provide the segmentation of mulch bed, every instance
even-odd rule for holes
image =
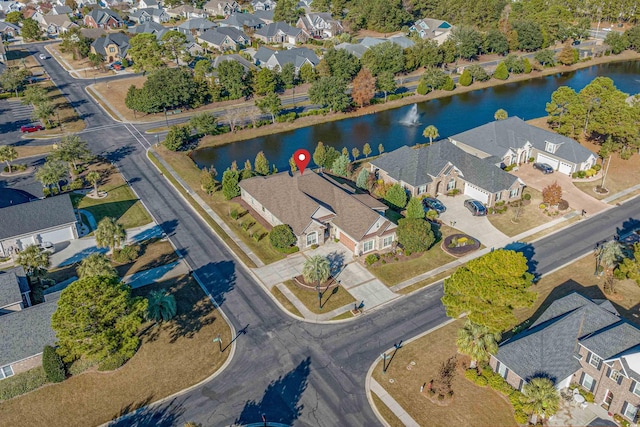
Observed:
[[[480,242],[476,239],[469,236],[465,234],[454,234],[446,237],[441,244],[441,248],[447,253],[455,257],[460,257],[479,249],[480,247]],[[473,240],[473,244],[468,244],[463,246],[459,246],[449,247],[453,239],[459,239],[465,237],[470,240]]]

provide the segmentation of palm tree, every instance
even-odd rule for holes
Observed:
[[[502,109],[498,109],[495,113],[494,115],[494,119],[497,120],[504,120],[508,118],[508,114],[506,110]]]
[[[501,337],[499,333],[493,333],[485,326],[477,324],[469,320],[467,320],[463,328],[459,329],[456,344],[460,353],[468,355],[472,360],[471,364],[474,368],[477,362],[483,363],[488,362],[491,353],[495,354],[498,349],[498,342]]]
[[[11,146],[3,145],[5,146],[0,146],[0,161],[6,162],[8,169],[9,173],[12,173],[12,169],[11,162],[18,158],[18,154],[15,148]]]
[[[124,243],[126,239],[126,231],[121,224],[117,223],[115,218],[105,217],[99,222],[96,230],[95,231],[95,236],[98,247],[108,247],[110,251],[112,251]]]
[[[526,412],[535,414],[540,416],[544,419],[548,416],[555,414],[558,410],[560,397],[558,392],[553,383],[550,379],[542,377],[537,377],[531,379],[523,388],[523,393],[525,397],[524,408]]]
[[[86,176],[87,181],[89,181],[94,187],[94,196],[96,196],[97,198],[98,192],[98,184],[101,178],[101,176],[99,172],[95,171],[90,171]]]
[[[316,282],[317,286],[329,279],[330,273],[330,261],[325,257],[318,254],[307,259],[304,263],[302,273],[304,280],[308,283]]]
[[[429,125],[424,129],[423,134],[424,138],[429,138],[430,145],[433,141],[433,139],[439,137],[439,133],[437,128],[433,125]]]
[[[54,161],[48,160],[37,170],[35,175],[37,180],[41,182],[44,186],[50,189],[52,185],[56,185],[60,192],[60,181],[66,177],[66,169],[63,163],[59,161]]]
[[[111,264],[110,260],[105,255],[98,253],[94,253],[85,258],[77,268],[76,270],[79,278],[99,276],[112,276],[117,277],[118,275],[115,269]]]
[[[157,322],[167,321],[171,319],[176,315],[177,311],[176,301],[174,296],[163,289],[164,290],[152,291],[148,298],[148,303],[146,316],[150,320]]]
[[[30,245],[17,254],[16,263],[24,268],[25,272],[30,276],[40,278],[42,273],[46,270],[50,263],[49,257],[49,253],[42,251],[37,245]]]

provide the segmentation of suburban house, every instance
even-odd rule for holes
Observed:
[[[195,36],[203,33],[208,30],[216,27],[216,24],[204,18],[193,18],[181,23],[177,28],[176,26],[177,31],[181,32],[185,34],[190,34]]]
[[[42,365],[42,353],[45,345],[54,345],[56,340],[55,333],[51,327],[51,318],[56,309],[60,292],[46,295],[45,302],[7,314],[0,315],[0,339],[3,344],[0,348],[0,380]]]
[[[573,139],[528,124],[518,117],[511,117],[504,120],[494,121],[448,138],[451,142],[462,149],[476,156],[504,166],[524,163],[533,156],[535,162],[546,163],[561,173],[569,175],[575,172],[589,169],[596,163],[597,155]]]
[[[9,23],[0,21],[0,38],[4,40],[14,38],[20,34],[20,27],[14,24]]]
[[[252,0],[251,5],[254,11],[258,11],[259,10],[263,11],[274,10],[276,6],[276,1],[274,0]]]
[[[533,378],[543,376],[551,379],[559,390],[575,383],[594,394],[596,404],[601,405],[611,414],[619,414],[635,424],[640,406],[640,329],[620,318],[619,314],[609,300],[591,300],[575,292],[553,302],[529,328],[500,344],[497,353],[491,357],[490,366],[515,388],[521,390],[524,384]]]
[[[276,66],[282,69],[283,65],[287,63],[291,63],[294,64],[296,73],[298,73],[300,69],[305,63],[309,63],[314,68],[319,63],[319,59],[313,51],[305,47],[299,48],[294,48],[286,50],[274,50],[261,46],[255,54],[254,57],[255,64],[274,70]]]
[[[203,9],[211,15],[227,17],[233,13],[241,12],[241,8],[237,1],[231,0],[232,1],[223,0],[211,0],[204,4]]]
[[[456,189],[461,193],[471,197],[489,206],[500,200],[520,199],[524,184],[519,178],[506,172],[493,164],[467,153],[445,139],[423,147],[412,147],[404,146],[380,157],[370,161],[371,172],[387,183],[398,183],[408,191],[412,196],[445,194]]]
[[[300,28],[293,27],[284,22],[275,22],[264,26],[255,31],[254,37],[266,43],[280,43],[278,44],[286,43],[290,44],[305,43],[309,36]]]
[[[17,311],[21,310],[32,305],[30,297],[30,287],[23,267],[19,266],[4,271],[0,271],[0,315],[8,314]]]
[[[208,13],[202,9],[196,8],[191,5],[181,5],[174,8],[166,10],[166,12],[170,18],[184,18],[188,19],[195,18],[206,18],[208,15]]]
[[[440,20],[438,19],[424,18],[417,21],[410,27],[410,32],[417,32],[422,39],[430,39],[435,41],[440,45],[449,38],[451,31],[454,27],[446,21]]]
[[[240,182],[242,200],[246,205],[271,226],[286,224],[290,226],[297,238],[297,246],[302,250],[331,239],[337,239],[356,255],[361,255],[373,251],[390,249],[396,238],[396,225],[383,216],[387,206],[367,194],[354,194],[330,178],[307,169],[304,174],[284,172],[268,176],[257,176]]]
[[[87,27],[94,28],[110,29],[117,28],[124,26],[124,22],[120,16],[115,12],[111,10],[107,9],[93,9],[89,14],[85,15],[84,22]]]
[[[343,32],[343,27],[339,20],[333,19],[330,13],[326,12],[312,12],[300,17],[296,23],[296,27],[297,27],[303,30],[313,38],[329,38],[337,36]]]
[[[228,50],[236,50],[250,43],[250,39],[247,35],[233,27],[221,27],[206,31],[198,36],[198,42],[206,45],[222,52]]]
[[[14,205],[0,209],[0,253],[0,257],[7,257],[33,244],[41,244],[46,242],[55,243],[64,242],[78,238],[76,224],[77,220],[69,194],[57,196]]]
[[[256,30],[266,24],[263,21],[251,14],[247,13],[233,13],[225,19],[219,22],[220,27],[232,27],[242,31],[246,29]]]
[[[104,61],[110,63],[115,61],[119,61],[125,58],[129,47],[129,38],[127,35],[120,33],[111,33],[97,39],[91,43],[91,52],[102,55],[104,59]]]

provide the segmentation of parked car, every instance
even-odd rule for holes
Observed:
[[[430,197],[427,197],[422,200],[425,210],[429,210],[430,209],[434,210],[439,214],[441,214],[446,211],[446,208],[438,199]]]
[[[554,169],[549,164],[543,163],[534,163],[533,166],[534,168],[539,170],[543,172],[545,174],[549,174],[554,172]]]
[[[27,124],[29,125],[25,125],[21,126],[21,132],[26,133],[24,132],[29,133],[34,132],[45,129],[42,125],[38,124]]]
[[[43,60],[46,60],[48,58],[46,54],[43,53],[39,55],[39,58]]]
[[[483,216],[487,215],[487,210],[485,206],[480,201],[473,199],[469,199],[464,201],[464,206],[471,212],[473,216]]]

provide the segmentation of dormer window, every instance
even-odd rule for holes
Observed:
[[[549,152],[550,153],[555,153],[560,144],[553,143],[548,141],[545,141],[545,151]]]

